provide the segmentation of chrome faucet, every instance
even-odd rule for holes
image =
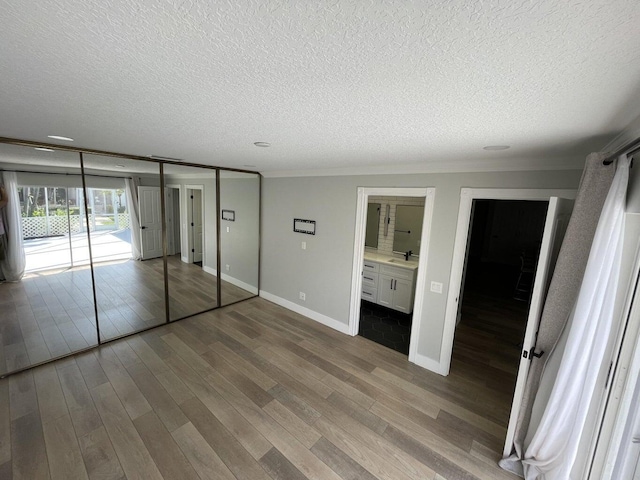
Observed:
[[[412,251],[410,250],[406,252],[405,252],[404,256],[406,261],[408,261],[410,256],[412,255]]]

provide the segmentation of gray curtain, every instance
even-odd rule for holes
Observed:
[[[575,203],[555,267],[541,318],[535,350],[546,352],[541,358],[533,358],[528,375],[516,429],[512,456],[501,461],[501,467],[522,474],[520,461],[526,448],[524,443],[531,420],[532,409],[545,366],[565,327],[577,298],[584,274],[591,247],[604,202],[609,191],[615,172],[615,165],[603,166],[603,160],[607,157],[607,153],[592,153],[587,158]]]

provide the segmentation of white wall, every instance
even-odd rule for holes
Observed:
[[[449,277],[451,267],[461,188],[577,188],[582,171],[570,171],[431,174],[372,176],[354,176],[267,178],[263,179],[263,195],[262,266],[261,289],[267,293],[309,309],[343,324],[348,324],[354,237],[357,187],[435,187],[436,191],[426,286],[433,280],[445,284],[442,295],[426,291],[423,318],[413,320],[422,322],[421,336],[418,340],[418,353],[439,362]],[[293,232],[293,217],[316,220],[316,236],[311,236]],[[306,302],[299,301],[299,291],[306,292]],[[307,250],[301,250],[301,241],[307,241]]]

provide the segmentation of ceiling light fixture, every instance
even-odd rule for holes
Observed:
[[[271,145],[270,143],[266,142],[254,142],[254,145],[258,147],[270,147]]]
[[[55,150],[51,149],[42,147],[34,147],[35,150],[47,152],[52,152]]]
[[[123,164],[116,164],[115,167],[120,168],[125,168],[125,165]]]
[[[69,137],[54,135],[48,135],[48,138],[65,141],[73,141],[75,140]]]
[[[250,168],[256,168],[256,165],[250,165],[246,164],[242,166],[245,166],[243,167]]]
[[[484,150],[491,151],[497,151],[509,149],[511,147],[508,145],[491,145],[483,147]]]

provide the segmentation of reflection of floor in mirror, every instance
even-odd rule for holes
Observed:
[[[0,374],[58,357],[96,344],[95,316],[90,268],[85,266],[71,269],[27,273],[21,282],[0,284]],[[162,258],[140,262],[126,261],[97,264],[94,270],[97,296],[101,337],[107,339],[127,334],[165,322],[163,266]],[[181,262],[177,256],[168,258],[170,306],[171,319],[181,318],[216,306],[216,278],[196,266]],[[222,283],[224,303],[231,303],[254,295],[227,282]]]

